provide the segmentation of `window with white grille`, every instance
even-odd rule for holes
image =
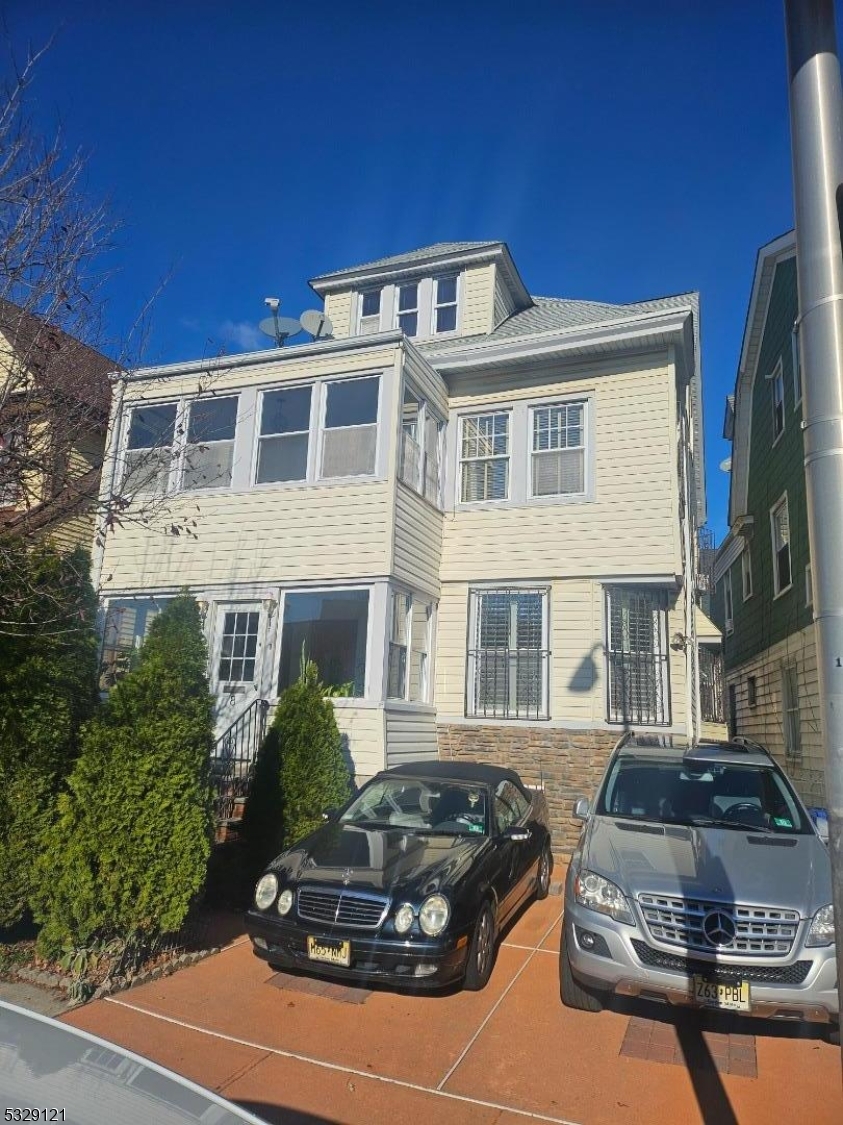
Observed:
[[[288,388],[265,392],[262,396],[256,483],[263,483],[305,480],[307,473],[312,387],[306,386]]]
[[[510,454],[510,412],[497,412],[485,414],[464,416],[461,420],[460,451],[460,498],[462,503],[507,499],[509,494]]]
[[[158,497],[167,493],[173,457],[173,449],[177,407],[175,403],[135,407],[130,414],[122,491],[129,497]]]
[[[531,496],[582,495],[586,489],[586,402],[582,401],[531,408]]]
[[[771,530],[774,578],[774,591],[776,596],[790,588],[792,580],[790,542],[789,509],[786,494],[771,511]]]
[[[467,668],[467,715],[512,719],[548,718],[548,674],[549,664],[547,608],[547,589],[504,589],[478,590],[471,592],[471,626]]]
[[[323,437],[321,474],[322,478],[367,475],[374,475],[376,462],[379,377],[365,377],[358,379],[348,379],[328,383]]]
[[[381,295],[381,290],[370,290],[360,294],[360,308],[359,329],[360,335],[372,334],[380,331]]]
[[[238,396],[222,398],[211,397],[194,400],[189,404],[187,434],[182,475],[182,488],[187,490],[231,486],[238,403]]]
[[[667,640],[667,596],[665,591],[617,586],[606,589],[608,689],[608,721],[653,725],[666,725],[670,723],[669,683],[669,652]]]
[[[217,674],[219,683],[253,683],[256,679],[256,662],[260,612],[249,610],[225,612],[220,635],[220,653]]]
[[[434,284],[434,320],[433,329],[434,333],[442,333],[455,331],[457,324],[457,276],[452,276],[436,278]]]

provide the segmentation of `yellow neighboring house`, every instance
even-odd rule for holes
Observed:
[[[94,509],[98,494],[110,402],[109,372],[115,368],[113,361],[40,318],[10,302],[0,299],[0,535],[21,535],[28,539],[48,538],[64,550],[80,544],[90,549],[94,527]]]

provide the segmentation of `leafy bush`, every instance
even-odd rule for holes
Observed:
[[[212,810],[209,769],[213,737],[212,703],[206,676],[206,650],[196,602],[186,594],[174,600],[153,622],[134,669],[114,687],[106,704],[83,731],[81,752],[58,803],[59,815],[40,863],[42,891],[36,915],[44,924],[38,946],[49,957],[70,946],[85,946],[117,936],[136,935],[139,940],[179,929],[204,882],[212,835]]]
[[[95,629],[96,601],[89,577],[90,559],[81,548],[64,555],[46,544],[30,549],[7,542],[0,556],[0,926],[9,927],[20,921],[33,901],[37,862],[44,834],[54,819],[56,798],[78,752],[79,730],[96,708],[97,639]]]

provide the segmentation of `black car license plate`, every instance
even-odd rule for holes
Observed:
[[[351,948],[350,941],[336,940],[307,936],[307,957],[313,961],[349,967],[351,962]]]

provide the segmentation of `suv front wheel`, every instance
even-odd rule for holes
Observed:
[[[575,1009],[595,1013],[603,1010],[603,994],[595,990],[587,988],[579,983],[573,974],[567,949],[565,935],[563,931],[560,949],[560,994],[562,1002],[568,1007]]]

